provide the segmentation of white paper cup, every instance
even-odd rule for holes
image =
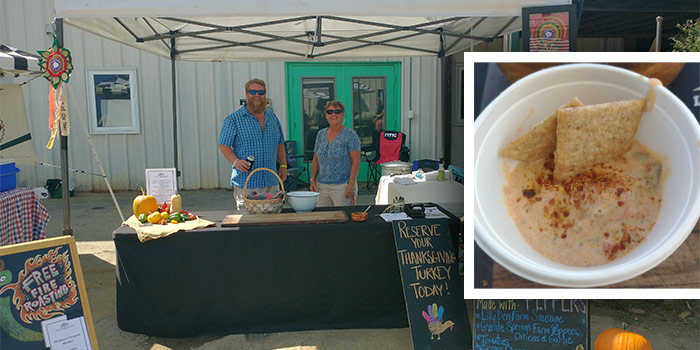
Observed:
[[[700,216],[700,127],[694,116],[683,103],[665,87],[656,87],[656,103],[652,110],[644,113],[636,136],[644,145],[668,158],[671,174],[666,180],[661,210],[653,230],[638,247],[623,257],[603,265],[591,267],[573,267],[554,262],[540,255],[525,242],[509,215],[503,199],[502,188],[505,184],[504,159],[497,154],[500,149],[574,97],[578,97],[585,105],[644,97],[649,89],[649,79],[631,71],[611,66],[595,64],[571,64],[547,69],[529,75],[513,84],[496,98],[475,121],[475,162],[474,166],[475,198],[475,239],[482,249],[497,262],[516,274],[532,281],[548,285],[570,287],[592,287],[620,282],[637,276],[658,265],[673,253],[686,239]]]

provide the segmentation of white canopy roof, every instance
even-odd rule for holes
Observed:
[[[174,52],[176,60],[216,61],[302,60],[309,59],[348,59],[372,57],[447,55],[465,50],[471,46],[521,29],[520,15],[523,7],[570,4],[571,0],[425,0],[408,2],[404,0],[269,0],[247,1],[215,0],[54,0],[55,15],[66,23],[92,33],[162,56],[170,58],[174,40]]]
[[[37,74],[41,73],[38,64],[40,56],[36,54],[29,53],[6,45],[0,44],[0,75],[9,76],[15,76]]]

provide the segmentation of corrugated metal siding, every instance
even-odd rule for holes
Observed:
[[[408,135],[408,142],[410,146],[412,159],[437,159],[443,156],[442,144],[443,140],[442,129],[442,106],[440,102],[440,97],[442,93],[442,79],[440,69],[440,61],[436,58],[417,58],[406,58],[402,62],[402,131]],[[414,115],[414,119],[408,119],[410,109]]]
[[[99,166],[89,146],[88,138],[92,143],[112,187],[116,190],[145,188],[145,168],[174,167],[171,83],[171,64],[169,60],[83,32],[66,25],[64,29],[65,47],[71,50],[74,67],[70,80],[68,102],[72,128],[69,138],[69,167],[100,174]],[[229,187],[231,166],[219,153],[217,146],[219,131],[225,117],[240,107],[239,99],[244,97],[244,83],[254,76],[266,80],[273,109],[279,118],[286,136],[287,124],[285,72],[283,62],[176,62],[179,171],[183,172],[178,184],[186,189]],[[401,131],[408,133],[412,159],[442,157],[442,131],[441,108],[438,102],[441,92],[440,61],[435,57],[400,58],[402,65]],[[120,135],[88,135],[85,68],[136,67],[139,93],[140,134]],[[52,43],[51,35],[45,35],[45,26],[53,20],[50,0],[7,1],[0,0],[0,41],[27,51],[46,50]],[[49,139],[48,120],[48,82],[40,77],[24,86],[27,115],[38,161],[60,165],[59,141],[51,151],[44,147]],[[49,178],[61,178],[59,169],[36,165],[21,167],[20,186],[39,187]],[[70,172],[71,186],[82,191],[108,189],[102,177]],[[415,118],[409,121],[408,110],[413,110]],[[397,61],[395,57],[378,61]]]

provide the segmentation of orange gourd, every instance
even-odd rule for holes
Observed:
[[[652,346],[646,338],[640,334],[622,329],[616,328],[610,328],[603,331],[597,338],[594,345],[594,350],[652,350]]]
[[[134,215],[138,218],[140,214],[149,214],[158,211],[158,205],[157,201],[155,197],[151,195],[146,195],[146,194],[142,187],[141,190],[142,194],[136,197],[133,201],[133,207]]]

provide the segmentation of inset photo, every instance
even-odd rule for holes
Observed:
[[[614,56],[601,54],[604,60],[592,61],[590,55],[566,56],[571,62],[481,62],[473,61],[474,91],[474,289],[497,288],[612,288],[612,293],[626,293],[623,288],[700,288],[700,263],[698,245],[700,234],[700,129],[699,118],[700,64],[696,62],[678,62],[672,54],[661,57],[649,54],[641,58],[655,61],[621,62],[630,55]],[[671,58],[666,63],[654,59]]]

